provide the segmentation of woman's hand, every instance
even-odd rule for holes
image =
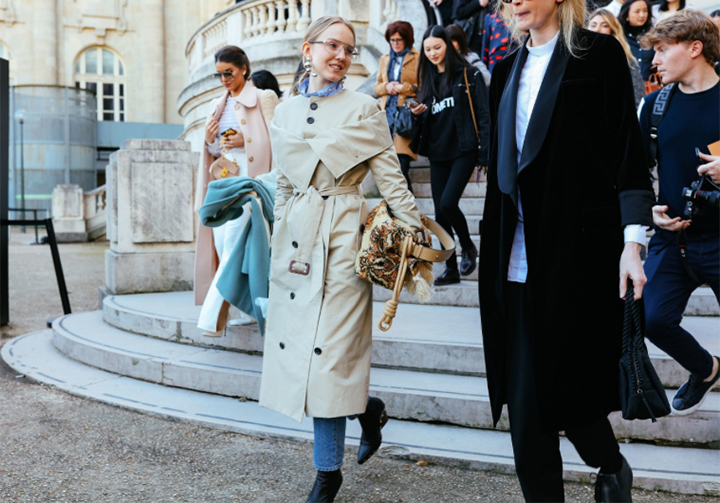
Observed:
[[[698,173],[701,175],[705,175],[709,177],[715,184],[720,184],[720,156],[716,156],[708,155],[703,153],[699,153],[700,158],[708,162],[702,165],[698,169]]]
[[[394,84],[396,84],[393,82],[388,82],[385,87],[388,94],[391,95],[396,95],[398,94]]]
[[[237,134],[224,137],[222,141],[222,145],[227,149],[239,148],[243,148],[245,144],[244,137],[241,131]]]
[[[624,299],[626,294],[628,277],[633,280],[634,290],[634,299],[639,300],[642,296],[642,290],[647,280],[644,271],[640,256],[641,244],[636,242],[626,242],[620,261],[620,298]]]
[[[664,230],[676,232],[686,228],[691,224],[691,220],[683,220],[679,217],[669,218],[666,213],[668,210],[668,206],[663,206],[657,205],[653,207],[653,223]]]
[[[205,139],[208,144],[212,144],[215,140],[219,129],[219,124],[216,119],[212,118],[208,123],[206,127],[206,134]]]
[[[419,115],[426,111],[428,107],[424,104],[419,104],[414,107],[410,106],[411,112],[415,115]]]

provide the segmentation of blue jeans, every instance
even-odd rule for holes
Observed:
[[[338,417],[336,418],[313,418],[314,428],[314,462],[315,466],[318,471],[333,471],[338,470],[342,467],[345,447],[346,417]]]
[[[701,379],[705,379],[711,375],[713,363],[712,356],[697,341],[694,337],[679,325],[692,292],[702,285],[692,279],[683,265],[676,238],[668,243],[668,236],[658,233],[650,240],[647,259],[644,266],[648,281],[643,290],[646,315],[646,336],[651,342],[664,351],[686,369]],[[689,266],[700,281],[710,286],[716,297],[720,298],[720,236],[716,233],[697,233],[687,235],[687,253]]]

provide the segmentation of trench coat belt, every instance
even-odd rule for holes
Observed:
[[[313,247],[321,223],[326,197],[353,194],[359,194],[362,198],[362,190],[360,185],[349,185],[347,186],[328,187],[319,189],[314,186],[310,186],[304,193],[308,197],[308,208],[299,241],[295,259],[291,261],[288,270],[292,273],[303,275],[309,274],[310,265],[307,261]],[[293,197],[303,194],[303,192],[295,191]]]

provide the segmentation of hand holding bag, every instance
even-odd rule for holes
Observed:
[[[225,178],[236,177],[239,173],[239,167],[237,161],[234,156],[232,161],[224,157],[227,151],[223,143],[223,148],[220,157],[213,162],[210,167],[210,172],[213,180],[220,180]]]
[[[413,116],[412,112],[408,106],[404,105],[397,107],[394,118],[394,133],[405,138],[412,138],[413,134]]]
[[[650,360],[644,339],[644,313],[641,312],[642,300],[634,301],[633,283],[629,279],[625,302],[622,355],[619,362],[620,370],[620,396],[623,419],[629,420],[642,419],[650,419],[656,423],[658,417],[662,417],[670,414],[670,405],[663,386]]]
[[[399,295],[404,287],[421,301],[425,302],[430,299],[430,287],[434,280],[432,269],[432,262],[441,262],[450,258],[455,250],[454,239],[443,230],[437,223],[421,214],[421,220],[426,230],[416,232],[407,224],[392,216],[387,204],[383,199],[370,213],[364,228],[361,246],[356,258],[355,271],[357,275],[373,284],[393,291],[393,296],[386,304],[378,327],[383,331],[389,330],[397,310]],[[432,239],[428,230],[437,236],[444,249],[438,250],[432,248]]]

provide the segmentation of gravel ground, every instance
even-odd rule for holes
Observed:
[[[304,502],[315,475],[312,465],[312,445],[307,443],[241,435],[147,415],[71,396],[52,388],[20,378],[2,362],[0,372],[0,503],[111,502]],[[422,467],[411,462],[378,455],[361,468],[353,462],[355,454],[348,450],[344,470],[345,483],[336,502],[422,503],[507,502],[522,501],[518,482],[512,476],[431,465]],[[10,250],[11,326],[0,329],[3,340],[45,327],[46,320],[62,313],[47,246],[27,246],[33,235],[13,232]],[[61,254],[74,312],[97,309],[97,288],[104,283],[103,253],[108,244],[61,245]],[[635,502],[718,502],[713,498],[634,491]],[[593,489],[588,484],[565,484],[569,502],[592,502]]]

